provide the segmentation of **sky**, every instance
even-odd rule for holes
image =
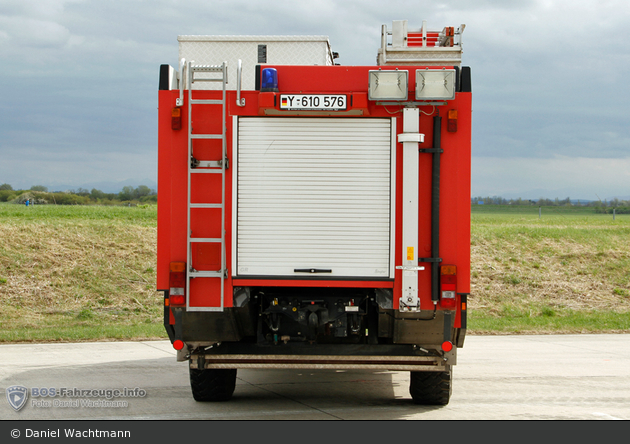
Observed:
[[[471,66],[473,94],[472,195],[534,198],[630,199],[630,49],[625,42],[630,15],[630,3],[626,0],[455,0],[451,1],[361,0],[231,0],[1,0],[0,9],[0,183],[10,183],[14,189],[42,185],[52,190],[96,187],[105,191],[119,191],[125,184],[157,186],[157,102],[160,64],[178,65],[178,35],[327,35],[341,65],[374,65],[383,23],[391,27],[392,20],[409,20],[409,28],[419,28],[426,19],[430,29],[467,24],[463,36],[463,66]]]

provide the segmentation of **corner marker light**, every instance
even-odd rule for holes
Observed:
[[[415,96],[416,100],[451,100],[455,98],[455,70],[451,69],[426,69],[426,70],[416,70],[416,92]]]
[[[390,70],[373,70],[369,72],[369,91],[368,96],[369,100],[407,100],[408,94],[408,71]]]

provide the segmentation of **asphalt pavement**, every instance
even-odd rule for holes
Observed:
[[[449,405],[441,407],[418,406],[412,403],[408,390],[409,372],[346,370],[239,370],[236,389],[232,400],[224,403],[197,403],[191,396],[186,363],[176,361],[175,352],[168,341],[72,343],[0,345],[0,420],[207,420],[454,420],[630,420],[630,334],[594,335],[571,335],[468,336],[454,368],[453,393]],[[23,387],[28,390],[26,402],[19,411],[10,405],[7,391],[17,401],[22,400],[14,387]]]

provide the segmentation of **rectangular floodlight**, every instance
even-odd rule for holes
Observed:
[[[451,69],[429,69],[425,70],[416,70],[416,92],[415,96],[416,100],[454,100],[456,87],[455,82],[456,79],[455,70]]]
[[[407,100],[408,94],[408,71],[390,70],[374,70],[369,72],[369,100]]]

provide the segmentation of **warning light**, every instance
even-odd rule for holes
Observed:
[[[261,92],[278,92],[278,79],[277,70],[274,68],[265,68],[262,70],[261,81]]]
[[[453,348],[453,344],[449,341],[444,341],[441,346],[442,350],[446,352],[450,352]]]
[[[183,344],[185,343],[181,340],[178,339],[174,341],[173,344],[174,349],[178,350],[178,351],[183,349],[185,344]]]

